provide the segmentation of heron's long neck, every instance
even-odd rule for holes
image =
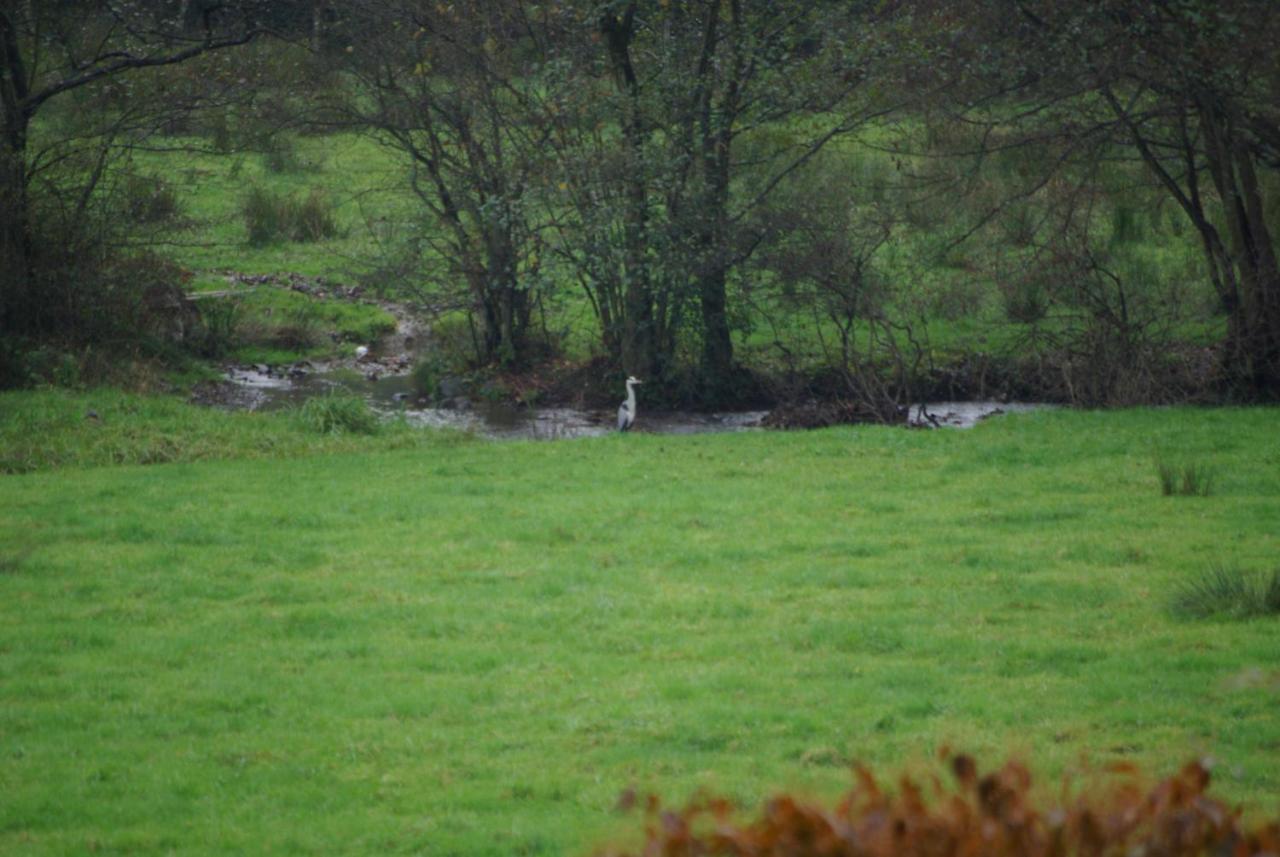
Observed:
[[[627,381],[626,385],[627,391],[627,408],[631,413],[635,413],[636,403],[634,388],[634,382]]]

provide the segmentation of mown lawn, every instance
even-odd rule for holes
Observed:
[[[422,438],[402,449],[280,444],[280,459],[257,441],[225,450],[267,458],[181,461],[200,431],[172,429],[175,462],[150,466],[73,467],[0,477],[0,852],[574,854],[636,827],[611,811],[619,792],[630,785],[678,801],[705,787],[752,806],[778,787],[828,794],[847,786],[849,759],[892,772],[950,745],[990,762],[1016,752],[1048,779],[1092,761],[1132,760],[1161,775],[1196,753],[1216,757],[1216,791],[1273,817],[1280,808],[1280,618],[1180,620],[1166,608],[1178,585],[1218,563],[1265,571],[1280,565],[1280,410],[1049,412],[999,418],[968,432],[849,427],[809,433],[671,437],[637,434],[582,441],[508,443]],[[1217,475],[1210,497],[1161,497],[1155,455],[1210,466]],[[71,421],[46,431],[79,436],[102,428]],[[278,426],[262,416],[246,434]]]

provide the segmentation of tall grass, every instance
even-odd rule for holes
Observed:
[[[1200,462],[1175,463],[1158,456],[1154,462],[1162,495],[1167,496],[1194,496],[1207,497],[1212,493],[1216,476],[1214,468]]]
[[[310,399],[298,409],[298,418],[309,429],[320,434],[339,434],[348,433],[370,435],[378,432],[380,425],[378,415],[371,410],[365,401],[357,396],[347,394],[332,393]]]
[[[296,242],[314,242],[338,236],[338,229],[331,202],[326,192],[315,187],[304,197],[279,195],[261,186],[253,186],[243,198],[241,210],[245,224],[248,243],[252,246],[259,247],[285,240]]]
[[[1246,618],[1280,614],[1280,566],[1268,573],[1250,573],[1233,566],[1214,565],[1180,584],[1175,591],[1171,601],[1171,608],[1176,615],[1188,618],[1205,618],[1215,616]]]
[[[156,224],[174,220],[181,214],[182,204],[172,184],[161,177],[134,173],[129,173],[124,177],[120,190],[123,197],[124,212],[129,219],[138,224]]]

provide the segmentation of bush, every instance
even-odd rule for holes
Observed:
[[[948,788],[935,778],[929,791],[904,776],[893,793],[883,788],[867,769],[856,769],[857,785],[833,808],[784,795],[768,801],[755,821],[736,821],[728,800],[702,799],[679,811],[662,811],[656,799],[649,799],[644,845],[636,851],[606,849],[607,855],[712,855],[766,857],[1031,857],[1058,855],[1147,855],[1151,857],[1186,857],[1225,853],[1239,857],[1280,853],[1280,819],[1249,830],[1240,821],[1240,812],[1206,795],[1211,776],[1204,764],[1190,763],[1173,777],[1145,789],[1132,768],[1119,768],[1110,783],[1082,791],[1077,797],[1039,806],[1031,794],[1031,776],[1024,766],[1013,762],[982,777],[970,757],[958,756],[951,761],[956,785]],[[621,806],[634,804],[634,795],[627,794]]]
[[[299,416],[304,425],[311,430],[321,434],[340,434],[345,433],[370,435],[377,433],[380,426],[377,414],[372,411],[364,400],[354,395],[332,393],[310,399],[299,409]]]
[[[1280,615],[1280,567],[1268,574],[1251,574],[1234,567],[1214,566],[1182,584],[1175,590],[1170,606],[1175,615],[1191,618],[1204,618],[1214,616],[1245,618],[1270,615]]]

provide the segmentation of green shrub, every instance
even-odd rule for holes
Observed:
[[[13,337],[0,337],[0,390],[24,387],[32,383],[33,378],[28,358],[31,345],[25,338]]]
[[[465,367],[475,358],[477,347],[474,330],[469,320],[461,314],[451,314],[436,320],[432,323],[429,334],[432,347],[442,362],[453,368]]]
[[[1267,574],[1248,573],[1237,568],[1215,565],[1180,585],[1175,591],[1170,604],[1173,614],[1188,618],[1204,618],[1214,616],[1224,616],[1242,618],[1280,614],[1280,567]]]
[[[1117,202],[1112,208],[1110,214],[1111,235],[1110,240],[1112,247],[1128,244],[1138,244],[1148,237],[1148,230],[1146,219],[1142,212],[1133,204],[1124,202]]]
[[[371,410],[365,401],[357,396],[346,394],[332,393],[308,400],[298,411],[301,421],[308,429],[321,434],[340,434],[345,433],[370,435],[377,433],[380,426],[377,414]]]
[[[444,396],[440,386],[446,379],[460,374],[457,362],[441,351],[433,348],[422,354],[414,364],[411,376],[414,390],[417,396],[430,399]]]
[[[1273,570],[1269,576],[1265,576],[1261,589],[1260,606],[1264,614],[1271,615],[1280,614],[1280,567]]]

